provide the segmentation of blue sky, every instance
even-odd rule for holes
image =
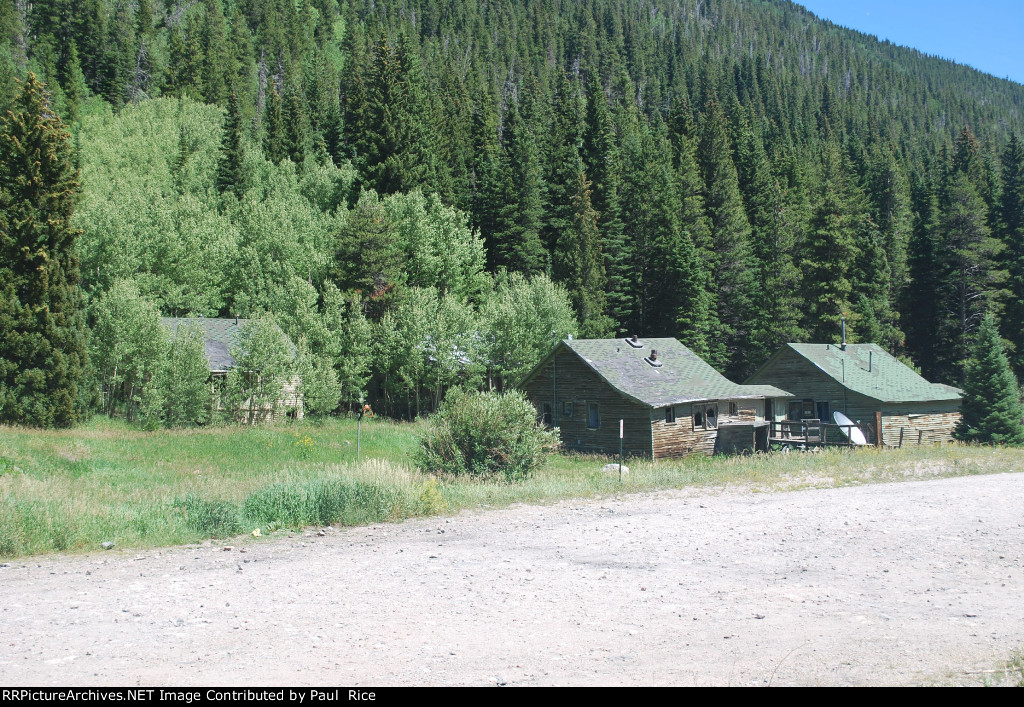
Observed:
[[[823,0],[796,0],[818,16],[844,26],[970,66],[1002,78],[1008,78],[1024,84],[1024,2],[1019,0]]]

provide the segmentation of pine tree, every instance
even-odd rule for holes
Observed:
[[[243,168],[244,158],[244,149],[242,143],[242,129],[239,103],[237,95],[233,91],[229,100],[227,114],[225,120],[217,176],[217,188],[221,193],[230,192],[240,198],[245,189]]]
[[[134,81],[135,65],[138,48],[135,23],[128,3],[115,3],[113,10],[107,40],[105,62],[106,72],[102,95],[116,107],[122,105],[125,100],[135,100],[140,90],[135,90]]]
[[[851,275],[853,291],[851,296],[856,323],[856,340],[878,344],[889,351],[899,350],[903,337],[895,325],[896,315],[890,307],[890,270],[884,246],[884,236],[871,218],[863,218],[856,234],[856,255]]]
[[[580,335],[589,338],[599,338],[608,334],[611,327],[610,319],[605,315],[605,290],[607,283],[600,246],[597,217],[590,200],[590,185],[582,168],[582,162],[576,157],[577,175],[569,197],[572,210],[572,221],[560,231],[553,256],[553,271],[560,282],[569,292],[580,327]]]
[[[620,208],[621,170],[615,134],[615,125],[597,74],[592,74],[587,84],[585,122],[581,152],[586,173],[592,184],[592,204],[598,215],[598,225],[607,283],[607,312],[616,327],[620,327],[630,317],[630,281],[626,242]]]
[[[198,22],[194,15],[188,22],[186,27],[170,31],[169,48],[169,60],[164,89],[166,93],[179,96],[186,96],[199,100],[203,97],[202,65],[204,54],[200,38],[201,30]]]
[[[369,300],[376,310],[372,314],[379,315],[382,309],[392,295],[396,285],[404,284],[404,257],[393,224],[375,192],[371,190],[364,190],[336,240],[335,247],[335,266],[332,272],[332,280],[342,292],[359,291],[364,300]]]
[[[805,327],[811,340],[818,342],[835,342],[839,336],[841,318],[851,311],[852,279],[852,267],[856,252],[854,227],[850,204],[847,177],[837,148],[833,145],[826,149],[823,181],[804,246],[801,267],[803,273],[802,292],[806,307]]]
[[[908,267],[909,285],[905,288],[900,303],[908,353],[921,368],[922,374],[929,379],[936,378],[939,371],[936,355],[938,353],[935,339],[939,316],[940,251],[938,239],[938,199],[933,183],[919,179],[913,186],[912,197],[915,219],[908,249]]]
[[[59,118],[50,111],[43,85],[30,72],[17,100],[16,110],[0,120],[0,422],[66,427],[78,420],[78,386],[86,360],[85,332],[75,241],[80,232],[70,224],[78,191],[77,171],[72,167],[70,137]]]
[[[286,130],[281,98],[275,86],[271,85],[264,118],[265,132],[263,143],[265,157],[277,165],[288,156]]]
[[[1010,367],[993,316],[988,312],[982,319],[975,337],[965,369],[964,394],[962,404],[962,418],[955,432],[958,439],[988,444],[1024,445],[1024,408],[1021,404],[1018,383]]]
[[[711,226],[706,214],[704,198],[704,185],[700,174],[697,156],[696,130],[687,100],[683,97],[676,101],[669,118],[668,139],[672,146],[675,188],[678,195],[680,239],[674,260],[678,263],[677,270],[681,277],[679,286],[685,294],[677,304],[676,322],[678,338],[698,355],[705,356],[711,351],[718,327],[718,311],[715,305],[710,270],[705,264],[713,261]]]
[[[748,124],[744,128],[738,151],[739,155],[738,173],[751,229],[751,247],[756,265],[758,301],[752,312],[748,360],[755,366],[768,359],[785,343],[800,340],[799,315],[796,286],[800,276],[794,263],[797,228],[780,182],[773,173],[760,135]]]
[[[707,108],[700,130],[698,153],[705,191],[704,199],[710,224],[713,248],[712,281],[716,291],[715,302],[719,325],[715,344],[709,354],[709,362],[733,377],[742,378],[752,372],[750,362],[745,360],[752,308],[757,297],[754,264],[750,246],[750,228],[739,192],[738,176],[732,157],[725,116],[713,100]]]
[[[999,212],[1000,239],[1004,248],[1002,262],[1008,272],[1001,328],[1004,337],[1009,340],[1012,347],[1010,355],[1011,365],[1018,376],[1024,374],[1024,145],[1017,136],[1012,135],[1005,149],[1002,158],[1003,171],[1001,200]]]
[[[204,0],[205,12],[200,31],[200,39],[204,52],[200,65],[204,98],[206,102],[224,104],[229,95],[231,79],[235,71],[234,62],[227,40],[227,26],[222,10],[220,0]]]
[[[368,87],[364,131],[358,138],[357,146],[365,165],[364,173],[367,184],[382,195],[411,190],[416,187],[429,188],[437,182],[436,141],[431,106],[426,93],[419,55],[408,37],[403,35],[396,50],[383,35],[375,47],[372,77]]]
[[[72,125],[78,121],[80,108],[87,95],[88,90],[79,60],[77,48],[72,44],[69,50],[69,55],[63,87],[67,109],[67,122]]]
[[[546,272],[548,265],[548,254],[542,243],[540,233],[543,217],[543,201],[544,187],[539,149],[532,128],[521,115],[517,106],[513,104],[508,109],[504,131],[506,147],[501,164],[502,188],[506,200],[500,209],[493,243],[488,243],[489,259],[498,268],[504,268],[511,272],[520,272],[528,276]]]
[[[282,108],[282,115],[284,122],[284,148],[286,156],[294,163],[301,165],[305,158],[309,133],[309,127],[302,92],[294,85],[289,85],[285,93]]]
[[[882,235],[890,271],[890,289],[889,298],[892,305],[900,300],[909,281],[908,266],[908,246],[913,226],[913,214],[911,208],[910,188],[907,178],[896,157],[889,149],[879,159],[872,177],[871,189],[878,216],[876,221]]]
[[[581,169],[580,158],[583,118],[578,89],[562,72],[559,76],[553,106],[554,121],[549,132],[549,156],[546,183],[545,223],[542,232],[542,241],[553,257],[557,257],[556,251],[561,234],[574,222],[576,209],[573,201],[578,191],[578,175]],[[561,275],[556,269],[552,274],[555,281],[560,281]]]
[[[473,225],[478,228],[485,244],[487,244],[488,268],[493,270],[495,266],[493,259],[496,254],[494,247],[496,234],[499,227],[499,210],[502,199],[501,166],[502,152],[498,140],[497,115],[488,107],[486,94],[479,92],[475,96],[472,120],[473,161],[470,180],[471,186],[470,214]]]
[[[942,254],[939,289],[940,307],[937,331],[941,344],[938,357],[940,379],[959,379],[962,363],[967,358],[969,342],[983,315],[998,303],[1006,273],[997,266],[1002,244],[992,236],[987,223],[987,210],[984,202],[971,182],[968,171],[955,171],[947,181],[939,225],[939,232]]]
[[[707,351],[709,342],[707,322],[710,312],[707,290],[707,276],[690,233],[681,226],[684,209],[672,161],[672,152],[663,124],[649,128],[641,123],[636,112],[628,109],[622,117],[623,135],[622,151],[624,171],[621,198],[623,220],[630,225],[629,255],[633,275],[631,317],[623,323],[628,331],[648,336],[676,336],[702,354]]]
[[[362,141],[369,124],[369,80],[372,70],[371,59],[367,50],[367,42],[362,26],[352,4],[349,4],[346,19],[346,30],[343,45],[344,54],[346,58],[340,77],[341,95],[340,102],[342,155],[352,158],[357,150],[362,148]],[[356,159],[357,166],[361,166],[363,162],[361,156]]]

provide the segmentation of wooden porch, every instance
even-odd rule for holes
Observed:
[[[769,445],[778,445],[786,449],[796,448],[801,449],[824,447],[846,447],[871,446],[876,444],[877,436],[872,425],[842,425],[831,423],[825,423],[818,419],[806,419],[797,421],[774,421],[770,422]],[[854,429],[859,429],[868,440],[867,445],[858,445],[851,441],[851,434]]]

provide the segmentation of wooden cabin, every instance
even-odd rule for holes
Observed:
[[[238,347],[241,330],[251,320],[236,318],[207,318],[203,317],[169,318],[160,319],[173,337],[180,325],[187,324],[198,326],[203,331],[205,352],[210,372],[211,408],[215,411],[224,409],[221,403],[221,391],[229,370],[235,367],[235,359],[231,352]],[[300,389],[301,380],[296,375],[285,385],[280,398],[272,410],[263,410],[257,417],[263,420],[268,420],[284,415],[291,418],[303,419],[303,401]]]
[[[739,385],[728,380],[682,344],[673,338],[641,339],[635,337],[624,339],[563,340],[525,377],[519,386],[537,409],[540,420],[558,429],[564,448],[588,452],[618,454],[620,419],[623,427],[622,451],[627,455],[658,458],[688,455],[692,453],[737,452],[767,448],[766,401],[770,407],[775,399],[786,400],[790,394],[771,385]]]
[[[959,421],[962,392],[955,387],[929,382],[876,344],[819,344],[791,343],[785,345],[746,382],[750,384],[780,386],[794,395],[790,400],[776,400],[774,409],[767,412],[774,429],[789,434],[789,427],[780,421],[813,421],[822,426],[832,423],[834,412],[840,411],[858,425],[867,437],[869,443],[895,447],[952,440],[954,429]]]

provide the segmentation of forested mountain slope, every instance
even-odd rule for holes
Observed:
[[[565,289],[582,335],[677,336],[730,376],[743,378],[787,340],[835,341],[844,315],[852,340],[873,341],[914,360],[928,377],[956,384],[970,340],[986,309],[998,315],[1018,373],[1024,369],[1024,86],[823,22],[795,3],[761,0],[348,0],[0,0],[0,106],[8,107],[16,91],[15,78],[33,70],[49,83],[51,103],[75,134],[85,193],[77,215],[83,284],[93,300],[127,278],[166,314],[246,315],[266,310],[294,319],[297,298],[310,313],[358,311],[377,327],[426,289],[477,317],[497,295],[485,271],[549,277]],[[427,384],[412,374],[400,375],[407,398]]]

